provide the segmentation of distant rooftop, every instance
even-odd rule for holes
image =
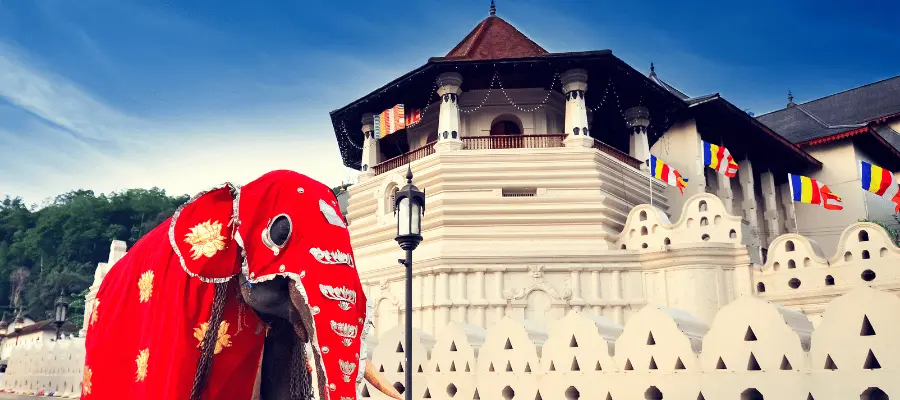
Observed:
[[[869,123],[900,115],[900,75],[887,79],[800,104],[795,104],[791,101],[786,108],[758,116],[758,120],[794,143],[803,143],[864,127]]]

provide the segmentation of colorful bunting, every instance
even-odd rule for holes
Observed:
[[[729,178],[733,178],[736,174],[739,167],[728,150],[724,147],[709,143],[701,140],[701,149],[704,159],[704,165],[713,169]]]
[[[386,110],[375,116],[375,129],[376,137],[382,138],[395,132],[406,128],[406,119],[404,115],[404,107],[401,103],[391,108]]]
[[[880,167],[864,161],[860,161],[861,183],[863,189],[889,200],[895,203],[895,212],[900,212],[900,188],[892,172]]]
[[[788,174],[792,196],[795,202],[817,205],[821,204],[826,210],[842,210],[841,198],[832,192],[826,185],[806,176]]]
[[[683,179],[680,173],[676,170],[657,158],[656,156],[652,155],[648,161],[650,168],[650,174],[651,176],[678,188],[683,196],[684,190],[687,184],[687,179]]]

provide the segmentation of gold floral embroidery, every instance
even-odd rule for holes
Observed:
[[[85,367],[83,375],[83,379],[82,384],[84,394],[91,394],[92,388],[91,380],[92,376],[92,371],[89,367]]]
[[[218,331],[218,336],[213,354],[219,354],[225,347],[231,347],[232,344],[230,340],[232,336],[227,333],[229,326],[228,321],[221,321]],[[209,326],[209,323],[201,323],[199,328],[195,328],[194,333],[194,337],[199,341],[198,348],[202,348],[207,330]]]
[[[147,374],[149,355],[149,349],[142,349],[139,353],[135,361],[137,365],[136,376],[136,382],[141,382],[146,378]]]
[[[100,303],[100,299],[95,299],[92,306],[92,309],[90,321],[90,326],[93,326],[97,321],[99,317],[98,312],[99,305]]]
[[[152,295],[153,287],[154,272],[152,270],[148,270],[142,274],[138,281],[138,285],[140,293],[140,303],[148,302]]]
[[[224,249],[224,243],[225,237],[221,235],[222,225],[219,221],[212,222],[209,220],[189,229],[191,232],[185,235],[186,237],[184,241],[192,246],[191,251],[192,252],[191,259],[196,260],[203,256],[210,258],[217,252]]]

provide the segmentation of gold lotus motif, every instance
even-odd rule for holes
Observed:
[[[149,349],[142,349],[139,353],[135,361],[137,366],[136,373],[136,382],[140,382],[144,381],[147,375],[149,356]]]
[[[83,394],[91,394],[92,386],[91,381],[92,375],[92,371],[89,367],[85,367],[83,374],[82,388]]]
[[[138,281],[138,285],[140,293],[140,303],[148,302],[151,296],[152,296],[154,272],[152,270],[148,270],[142,274]]]
[[[97,321],[99,317],[98,312],[99,305],[100,303],[100,299],[95,299],[92,306],[92,309],[90,321],[90,326],[93,326]]]
[[[210,258],[225,247],[224,242],[225,238],[221,233],[223,225],[217,221],[213,222],[209,220],[190,228],[190,232],[185,235],[184,241],[191,245],[191,259],[196,260],[203,256]]]
[[[214,351],[214,355],[219,353],[226,347],[231,347],[232,343],[230,342],[231,337],[227,332],[229,325],[227,321],[222,321],[219,326],[217,339]],[[209,323],[201,323],[199,328],[194,328],[194,337],[199,341],[198,348],[202,348],[205,336],[209,326]]]

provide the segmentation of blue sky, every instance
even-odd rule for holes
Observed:
[[[287,167],[333,185],[356,175],[341,164],[328,113],[424,63],[429,56],[442,56],[487,15],[489,0],[330,1],[220,1],[38,0],[0,0],[0,195],[22,196],[31,204],[78,187],[103,192],[126,188],[159,186],[177,194],[195,192],[225,181],[243,184],[270,170]],[[800,102],[900,74],[900,30],[895,20],[900,4],[889,1],[817,1],[693,2],[561,0],[498,0],[497,13],[551,52],[607,49],[646,74],[653,60],[662,79],[691,95],[718,92],[741,107],[759,114],[785,106],[788,88]]]

